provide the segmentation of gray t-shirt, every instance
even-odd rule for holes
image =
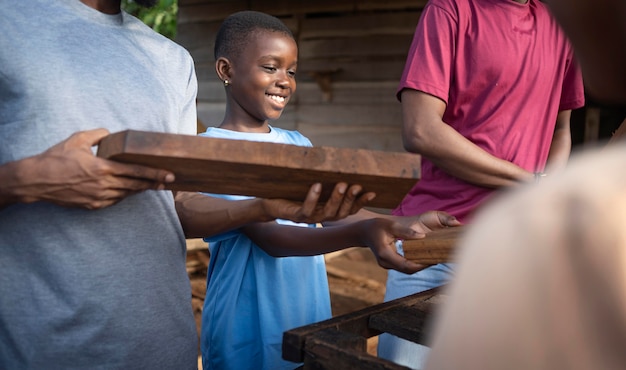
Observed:
[[[15,204],[0,210],[0,368],[65,369],[184,369],[197,367],[197,335],[191,307],[191,291],[185,267],[185,239],[175,211],[171,191],[148,191],[131,197],[112,207],[95,211],[64,208],[47,203]],[[105,15],[75,0],[0,0],[0,164],[40,153],[77,131],[104,127],[112,132],[131,129],[195,135],[197,83],[192,59],[186,50],[158,34],[129,14]]]

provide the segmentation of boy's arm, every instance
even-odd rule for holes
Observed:
[[[270,221],[279,218],[301,223],[318,223],[324,221],[341,219],[355,213],[374,198],[375,193],[366,193],[359,195],[362,189],[360,185],[353,185],[349,187],[344,183],[337,183],[328,201],[324,204],[318,203],[321,192],[321,184],[315,184],[311,187],[305,199],[302,203],[279,199],[263,199],[259,198],[236,201],[227,200],[189,192],[176,192],[175,197],[176,209],[186,237],[190,238],[211,236],[253,223]]]
[[[406,273],[414,273],[427,266],[416,264],[405,259],[396,252],[395,242],[399,239],[415,239],[424,237],[424,234],[385,218],[372,218],[343,225],[324,228],[308,228],[284,225],[280,225],[274,222],[251,224],[243,228],[244,233],[256,244],[269,254],[276,257],[295,256],[309,256],[322,254],[350,247],[370,247],[381,267],[389,269],[394,269]]]
[[[426,233],[426,232],[447,227],[452,227],[462,225],[455,217],[444,211],[428,211],[416,216],[397,216],[389,214],[385,214],[371,211],[363,208],[356,213],[340,220],[334,221],[324,222],[323,226],[334,226],[343,225],[357,221],[375,218],[384,218],[401,223],[404,227],[409,227],[420,233]]]

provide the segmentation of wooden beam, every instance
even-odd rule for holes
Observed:
[[[403,249],[405,258],[419,264],[436,264],[450,261],[456,251],[457,245],[466,226],[453,227],[435,230],[428,233],[425,238],[421,239],[403,241]]]
[[[375,192],[377,196],[369,205],[373,207],[389,208],[394,207],[419,179],[420,170],[412,154],[329,147],[307,147],[285,144],[212,138],[189,135],[182,135],[128,130],[109,135],[100,142],[97,155],[101,157],[126,163],[131,163],[169,170],[175,174],[176,181],[165,186],[170,190],[192,191],[285,199],[303,201],[313,183],[322,183],[321,203],[328,199],[337,183],[360,184],[365,192]]]
[[[298,362],[304,361],[306,354],[306,344],[309,339],[317,333],[325,331],[328,329],[336,330],[368,338],[381,334],[381,331],[370,326],[370,318],[376,315],[391,311],[393,313],[395,308],[405,308],[417,304],[438,305],[444,302],[445,298],[439,294],[441,288],[436,288],[416,294],[370,307],[348,314],[339,316],[320,322],[286,331],[283,336],[283,344],[282,348],[283,358],[289,361]],[[424,314],[431,311],[423,311]]]

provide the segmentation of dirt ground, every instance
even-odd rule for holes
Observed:
[[[371,251],[366,248],[351,248],[325,255],[331,298],[332,311],[334,316],[345,314],[383,302],[387,272],[379,267]],[[188,240],[187,270],[190,278],[192,290],[192,303],[198,331],[200,331],[202,307],[206,289],[206,272],[210,256],[206,244],[200,240]],[[368,353],[376,354],[377,337],[368,340]]]

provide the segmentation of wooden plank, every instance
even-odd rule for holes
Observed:
[[[350,58],[316,58],[320,55],[312,55],[310,59],[300,59],[298,67],[298,73],[297,78],[299,82],[312,80],[313,73],[321,71],[333,71],[331,77],[333,82],[360,81],[392,81],[398,84],[402,74],[409,46],[407,45],[404,52],[379,58],[375,55]]]
[[[339,58],[354,57],[375,56],[379,57],[384,56],[401,56],[405,57],[410,47],[412,39],[412,35],[371,35],[373,36],[353,37],[348,37],[329,39],[301,40],[299,43],[299,57],[304,60],[318,58]]]
[[[396,336],[418,344],[427,345],[429,338],[427,334],[429,319],[436,308],[438,304],[429,302],[418,302],[408,307],[399,307],[380,313],[371,316],[369,322],[369,326],[382,332],[391,334]]]
[[[320,182],[323,186],[321,200],[327,200],[337,182],[362,185],[365,192],[372,191],[378,194],[369,206],[387,208],[394,207],[419,179],[420,170],[409,153],[395,153],[357,149],[322,147],[302,147],[294,145],[210,138],[188,135],[169,134],[128,130],[109,135],[99,145],[98,156],[122,162],[139,164],[171,170],[176,176],[176,181],[167,187],[173,190],[197,191],[226,194],[236,194],[270,198],[278,198],[302,201],[313,183]]]
[[[321,38],[356,37],[360,36],[383,35],[413,35],[421,13],[420,11],[407,11],[402,12],[382,13],[367,12],[369,13],[348,14],[341,16],[308,18],[302,19],[301,30],[299,36],[301,40]]]
[[[297,126],[298,131],[309,138],[314,145],[322,145],[334,147],[338,147],[395,152],[404,152],[400,126],[374,125],[361,125],[356,122],[347,122],[343,124],[326,124],[299,122]],[[412,160],[415,166],[419,165],[421,158],[418,154],[413,154]],[[360,115],[354,118],[359,119]]]
[[[261,0],[249,0],[250,6],[249,8],[277,16],[291,14],[296,14],[300,15],[321,13],[338,12],[349,12],[355,10],[355,4],[358,0],[343,1],[329,0],[304,1],[282,0],[275,0],[271,1]]]
[[[305,354],[303,370],[316,369],[351,370],[355,369],[364,370],[410,370],[408,368],[380,358],[371,355],[366,352],[366,345],[365,338],[352,334],[331,329],[327,329],[313,335],[306,342]]]
[[[307,1],[277,0],[269,2],[264,0],[252,0],[250,1],[237,3],[246,5],[243,9],[253,9],[266,12],[275,13],[326,13],[332,11],[385,11],[392,10],[421,9],[426,4],[427,0],[389,0],[385,1],[375,0],[353,0],[343,1],[329,0]],[[236,2],[233,0],[179,0],[178,4],[180,8],[185,8],[196,5],[218,6],[223,3]]]
[[[371,104],[344,104],[340,105],[324,104],[309,104],[299,106],[297,110],[297,120],[302,123],[313,124],[341,125],[354,124],[362,125],[400,127],[402,122],[402,114],[400,104],[396,103],[375,105]]]
[[[340,330],[367,338],[381,334],[381,331],[371,328],[369,324],[371,316],[399,307],[407,307],[419,302],[425,302],[432,301],[439,304],[444,298],[440,294],[440,288],[435,288],[426,291],[395,300],[373,306],[348,314],[339,316],[320,322],[286,331],[283,336],[283,343],[282,348],[283,358],[289,361],[298,362],[302,362],[305,357],[305,346],[309,337],[318,332],[328,329]]]
[[[346,82],[333,82],[332,87],[332,105],[344,104],[348,105],[367,104],[377,105],[382,104],[394,106],[401,112],[401,105],[396,98],[395,94],[398,87],[398,79],[388,81],[366,81],[360,82],[356,81]],[[316,105],[323,104],[322,93],[318,85],[312,82],[302,82],[298,81],[297,90],[295,96],[299,105],[310,104]]]
[[[411,261],[422,264],[436,264],[450,261],[454,255],[459,239],[467,226],[459,226],[430,231],[424,239],[408,240],[404,240],[402,244],[405,258]]]

